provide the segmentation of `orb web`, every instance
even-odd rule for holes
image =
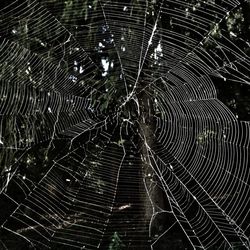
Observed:
[[[18,0],[13,1],[3,1],[0,12],[0,64],[1,68],[0,103],[1,188],[0,243],[1,249],[111,249],[166,249],[174,244],[181,249],[250,249],[249,234],[249,123],[235,112],[235,98],[225,103],[222,89],[249,85],[249,41],[240,35],[244,19],[243,10],[249,5],[249,1],[139,1],[54,1]]]

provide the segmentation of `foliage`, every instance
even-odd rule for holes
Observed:
[[[111,239],[111,244],[110,242],[109,249],[107,250],[120,250],[124,249],[125,245],[122,242],[118,233],[116,232],[115,231]]]

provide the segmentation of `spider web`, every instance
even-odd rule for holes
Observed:
[[[179,249],[250,249],[249,234],[249,190],[249,122],[242,120],[218,98],[218,85],[227,88],[233,84],[249,86],[249,56],[245,53],[250,44],[243,39],[233,40],[234,32],[225,30],[225,24],[231,15],[244,7],[248,1],[131,1],[53,1],[18,0],[1,2],[0,15],[0,63],[1,67],[0,108],[0,138],[2,171],[1,176],[1,231],[0,249],[168,249],[173,245]]]

